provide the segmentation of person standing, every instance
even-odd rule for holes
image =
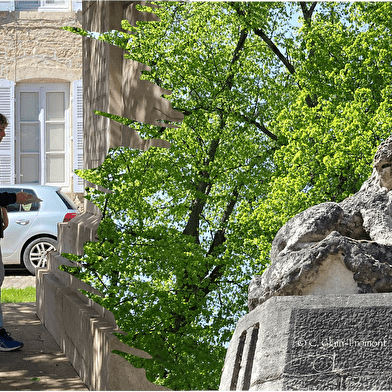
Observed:
[[[6,207],[7,205],[16,203],[21,204],[27,204],[32,195],[24,192],[12,193],[2,192],[4,193],[0,193],[0,206],[1,210],[0,221],[0,238],[3,238],[3,231],[8,227],[8,217]],[[1,304],[1,287],[4,281],[5,271],[1,255],[1,247],[0,250],[0,352],[14,351],[23,347],[23,343],[17,341],[12,338],[10,333],[6,331],[3,325],[3,318]],[[4,115],[0,114],[0,142],[5,136],[5,130],[8,124],[7,118]]]

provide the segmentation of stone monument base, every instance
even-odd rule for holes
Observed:
[[[274,296],[240,319],[228,348],[220,386],[221,390],[392,390],[392,293],[374,293],[368,294],[289,296]]]

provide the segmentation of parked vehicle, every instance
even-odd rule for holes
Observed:
[[[31,273],[35,274],[37,268],[42,268],[46,267],[47,261],[47,254],[57,248],[57,224],[61,222],[66,222],[75,217],[78,213],[77,208],[69,197],[62,193],[60,188],[52,186],[47,186],[31,184],[20,184],[14,185],[0,186],[0,192],[16,193],[22,191],[32,194],[43,201],[26,205],[12,204],[6,207],[8,212],[9,224],[8,228],[4,232],[4,238],[0,241],[3,263],[6,264],[23,264]]]

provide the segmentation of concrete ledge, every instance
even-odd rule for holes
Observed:
[[[37,314],[43,324],[66,355],[80,377],[90,390],[169,390],[148,381],[145,376],[145,370],[135,368],[127,361],[111,351],[118,350],[145,358],[151,358],[151,356],[143,351],[132,348],[120,342],[113,333],[122,333],[115,321],[113,314],[84,296],[80,291],[81,289],[91,291],[91,287],[75,278],[69,274],[58,269],[59,265],[73,265],[70,261],[64,258],[57,253],[50,253],[48,259],[48,267],[39,271],[37,277]]]
[[[227,352],[219,390],[392,390],[392,371],[389,364],[392,357],[392,337],[390,333],[392,326],[392,293],[365,294],[288,296],[276,296],[269,299],[239,320]]]
[[[84,205],[85,211],[83,214],[77,216],[68,222],[58,224],[58,238],[62,240],[58,240],[58,251],[60,254],[65,253],[80,255],[84,255],[84,246],[85,242],[92,241],[92,242],[97,241],[97,230],[101,220],[101,215],[99,209],[94,205],[86,200]],[[86,211],[87,208],[93,211]]]

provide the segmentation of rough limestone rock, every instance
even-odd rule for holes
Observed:
[[[271,255],[271,264],[261,276],[255,276],[249,287],[248,305],[251,310],[272,296],[326,294],[353,294],[383,292],[392,292],[392,135],[380,145],[374,158],[372,175],[356,194],[339,203],[328,202],[309,208],[289,220],[278,232],[272,244]]]

